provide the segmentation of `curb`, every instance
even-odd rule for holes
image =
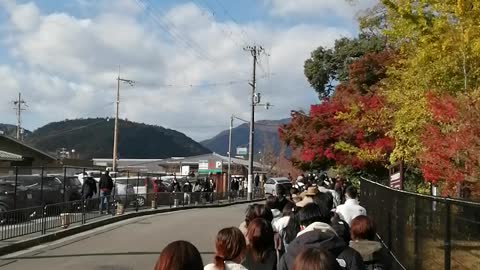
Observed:
[[[158,214],[162,213],[173,212],[192,209],[215,208],[226,207],[241,204],[253,203],[262,201],[265,199],[257,199],[249,201],[241,201],[229,203],[195,206],[187,206],[175,208],[161,209],[153,209],[136,212],[132,212],[102,220],[96,221],[75,227],[59,231],[49,233],[14,243],[8,246],[0,247],[0,256],[2,256],[36,246],[45,243],[54,241],[83,232],[121,221],[133,218]]]

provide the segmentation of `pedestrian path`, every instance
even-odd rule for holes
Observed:
[[[62,270],[114,269],[121,270],[152,269],[155,262],[162,249],[170,242],[181,239],[189,241],[199,248],[205,263],[212,261],[214,246],[213,240],[219,229],[229,226],[238,226],[244,217],[246,204],[217,208],[192,209],[135,218],[112,224],[54,242],[35,247],[31,249],[5,256],[0,259],[0,270],[37,269]]]

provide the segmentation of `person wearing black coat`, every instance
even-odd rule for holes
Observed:
[[[110,202],[109,204],[110,199],[109,196],[111,195],[114,185],[112,178],[110,176],[108,171],[105,172],[105,173],[101,175],[99,183],[100,195],[100,202],[99,206],[100,214],[103,214],[103,210],[106,205],[106,210],[108,214],[110,211],[109,206],[110,208]]]
[[[91,176],[86,176],[84,179],[84,181],[82,187],[82,198],[85,199],[90,199],[97,193],[97,189],[96,182]]]
[[[346,270],[364,270],[365,268],[361,255],[356,251],[348,246],[348,244],[338,236],[336,232],[329,224],[331,216],[330,211],[327,207],[318,206],[312,202],[299,210],[298,216],[301,230],[296,237],[288,246],[287,250],[278,263],[278,270],[292,270],[296,256],[301,253],[304,249],[312,247],[326,249],[336,258],[341,269]]]
[[[176,178],[176,176],[173,180],[172,185],[172,192],[181,192],[181,188],[180,184]]]

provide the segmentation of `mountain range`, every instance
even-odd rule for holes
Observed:
[[[289,123],[290,119],[283,119],[281,120],[262,120],[255,122],[254,145],[256,154],[262,151],[272,151],[277,154],[280,153],[282,144],[278,135],[278,129],[283,125]],[[228,155],[229,129],[221,132],[217,135],[210,139],[200,142],[203,146],[219,154],[224,155]],[[249,138],[249,123],[244,123],[232,129],[232,155],[235,156],[237,147],[244,147],[248,148]]]
[[[0,122],[0,131],[4,134],[9,136],[16,137],[17,126],[9,124],[1,124]],[[23,132],[23,137],[26,138],[30,136],[32,132],[28,130],[24,129]]]
[[[157,126],[123,120],[119,120],[118,154],[120,158],[162,158],[200,155],[206,153],[215,152],[222,155],[228,155],[229,129],[222,132],[210,139],[199,143],[177,131]],[[78,119],[53,122],[39,128],[32,132],[27,130],[24,131],[24,141],[29,144],[41,150],[54,154],[63,148],[70,150],[75,149],[76,156],[81,159],[104,158],[110,158],[112,154],[112,149],[114,121],[104,118],[90,118],[86,119]],[[262,120],[256,122],[254,139],[256,152],[268,151],[276,153],[280,153],[281,145],[278,134],[278,128],[282,125],[288,123],[290,119],[280,120]],[[248,148],[249,136],[249,124],[245,123],[232,129],[232,153],[235,157],[237,147],[243,147]],[[7,124],[0,124],[0,131],[7,135],[15,137],[16,133],[16,126]]]
[[[99,158],[110,158],[112,154],[113,133],[114,127],[114,121],[103,118],[88,118],[62,121],[50,123],[36,130],[28,136],[26,136],[25,142],[44,151],[51,153],[55,153],[60,149],[65,148],[69,150],[74,149],[78,158],[84,159]],[[139,123],[123,120],[119,120],[118,154],[118,158],[166,158],[174,156],[189,156],[209,153],[210,151],[184,134],[176,131],[158,126]]]

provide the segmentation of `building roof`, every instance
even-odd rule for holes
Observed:
[[[196,156],[188,157],[177,157],[163,160],[159,162],[159,165],[179,164],[186,165],[198,165],[199,161],[210,160],[217,160],[221,161],[226,164],[228,164],[228,157],[223,156],[216,153],[205,154]],[[236,158],[231,158],[231,164],[235,164],[245,166],[249,166],[249,161],[247,160]],[[262,164],[258,162],[254,162],[254,167],[259,168],[263,168]]]
[[[3,161],[22,161],[23,159],[21,155],[19,155],[0,150],[0,160]]]
[[[10,136],[2,134],[0,134],[0,137],[4,138],[13,142],[21,145],[31,150],[32,151],[39,153],[39,154],[44,156],[53,160],[54,160],[58,159],[54,156],[38,149],[21,141],[14,138]]]

